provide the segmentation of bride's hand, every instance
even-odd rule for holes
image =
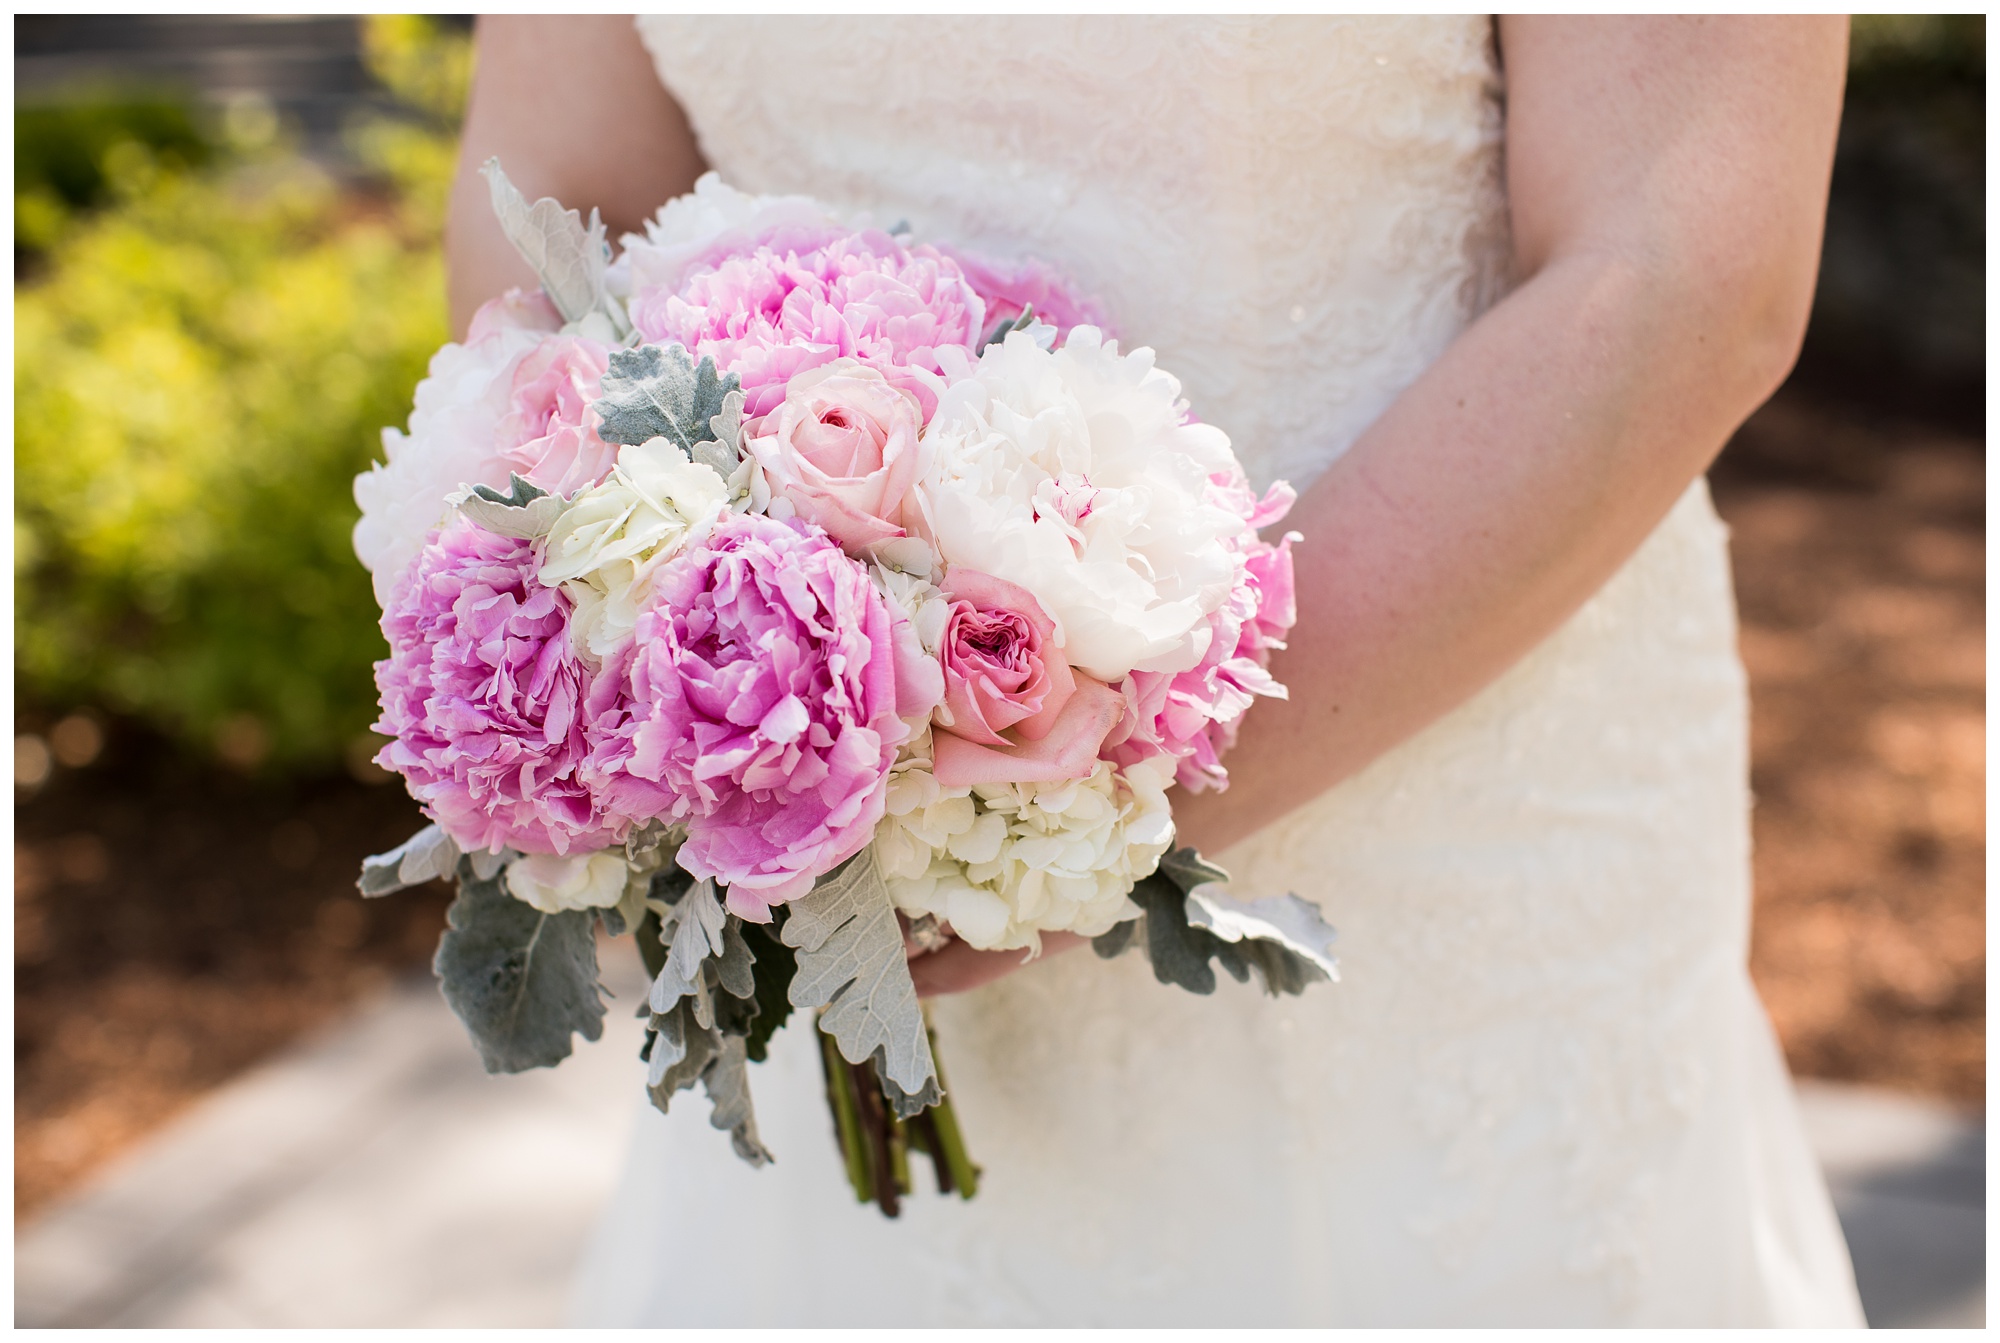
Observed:
[[[983,951],[955,938],[939,950],[910,956],[910,972],[920,998],[967,991],[1007,975],[1028,963],[1027,953],[1020,951]],[[1051,932],[1042,934],[1042,956],[1047,957],[1082,945],[1087,939],[1070,932]]]

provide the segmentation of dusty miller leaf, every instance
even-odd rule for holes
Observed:
[[[543,289],[567,322],[578,322],[600,307],[604,299],[604,273],[610,257],[605,229],[594,209],[587,229],[577,211],[566,209],[554,198],[541,198],[531,206],[507,178],[496,158],[489,158],[481,170],[488,180],[493,207],[505,235],[537,273]]]
[[[759,1139],[750,1090],[745,1048],[743,1039],[725,1036],[713,1060],[701,1077],[712,1105],[710,1122],[713,1127],[730,1133],[732,1146],[738,1156],[753,1166],[769,1164],[774,1159]]]
[[[431,880],[448,877],[456,870],[460,853],[457,844],[438,825],[427,826],[395,849],[365,858],[358,886],[362,895],[369,897],[381,896]]]
[[[1226,871],[1203,857],[1191,847],[1181,847],[1162,856],[1157,868],[1184,891],[1190,891],[1206,883],[1227,883],[1230,878]]]
[[[692,458],[695,445],[715,438],[714,420],[723,413],[728,395],[739,387],[736,374],[718,375],[713,359],[705,355],[697,364],[681,344],[643,345],[635,349],[613,351],[600,384],[604,396],[591,406],[602,421],[597,432],[604,441],[635,446],[663,436]]]
[[[1143,919],[1135,919],[1115,924],[1111,929],[1092,940],[1093,949],[1100,958],[1111,959],[1123,954],[1133,943],[1134,937]]]
[[[859,1064],[883,1051],[879,1069],[885,1088],[892,1082],[905,1096],[920,1096],[936,1086],[936,1072],[919,1003],[908,970],[900,926],[888,891],[869,851],[864,851],[824,878],[805,897],[789,902],[781,939],[800,953],[787,997],[796,1008],[823,1007],[820,1028],[833,1037],[847,1062]]]
[[[1162,983],[1175,984],[1197,994],[1212,994],[1217,982],[1209,961],[1228,946],[1205,929],[1190,928],[1185,917],[1185,893],[1163,874],[1156,873],[1137,882],[1129,895],[1144,911],[1145,948],[1156,978]]]
[[[720,1050],[722,1038],[712,1026],[703,1026],[698,1019],[694,1000],[690,998],[677,1002],[669,1013],[653,1016],[651,1025],[654,1032],[648,1053],[648,1094],[656,1108],[667,1113],[672,1095],[695,1084]]]
[[[757,1013],[746,1036],[746,1051],[751,1061],[765,1062],[770,1039],[789,1017],[793,1009],[789,997],[789,988],[796,970],[796,952],[781,940],[780,930],[771,925],[741,924],[740,931],[754,956],[753,972]]]
[[[755,994],[754,955],[742,933],[743,920],[732,916],[724,926],[722,946],[717,963],[718,982],[727,993],[739,999],[753,999]]]
[[[670,934],[663,924],[663,935],[670,938],[667,958],[650,991],[649,1002],[653,1012],[664,1014],[680,999],[694,993],[701,980],[702,962],[723,952],[726,917],[712,880],[702,880],[673,907]]]
[[[731,390],[723,400],[721,410],[709,419],[709,439],[696,443],[691,450],[692,461],[712,467],[727,483],[736,471],[742,460],[741,441],[742,412],[746,401],[740,390]]]
[[[449,929],[441,939],[433,965],[448,1003],[468,1029],[490,1074],[554,1065],[571,1053],[573,1032],[593,1041],[600,1039],[605,1008],[598,987],[593,913],[581,909],[548,915],[507,894],[499,873],[480,881],[466,865],[460,872],[460,893],[448,911]]]
[[[529,540],[538,539],[549,532],[566,505],[565,500],[535,486],[516,474],[510,474],[510,490],[504,495],[483,483],[453,494],[447,501],[477,525],[498,535]]]
[[[1336,977],[1330,948],[1334,935],[1316,906],[1293,895],[1239,902],[1214,885],[1227,880],[1227,874],[1188,847],[1163,856],[1157,872],[1135,885],[1131,897],[1144,911],[1144,943],[1157,979],[1203,994],[1212,993],[1217,983],[1211,961],[1243,983],[1255,972],[1270,995],[1299,994],[1309,985]]]
[[[897,1118],[906,1119],[940,1104],[943,1095],[941,1085],[936,1075],[930,1076],[919,1090],[913,1093],[904,1091],[887,1073],[885,1049],[879,1047],[872,1057],[875,1073],[886,1101]]]
[[[1246,901],[1235,899],[1213,885],[1201,885],[1188,892],[1185,911],[1189,924],[1204,928],[1228,943],[1282,953],[1288,961],[1297,961],[1305,983],[1337,979],[1337,965],[1331,949],[1337,934],[1324,920],[1317,905],[1291,894]]]

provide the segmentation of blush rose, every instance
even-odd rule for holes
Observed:
[[[933,713],[933,773],[942,786],[1044,782],[1087,777],[1093,772],[1101,745],[1124,713],[1121,695],[1091,678],[1077,676],[1064,658],[1053,622],[1031,593],[1016,585],[972,569],[953,567],[940,585],[951,605],[940,650],[945,687],[944,701]]]
[[[780,408],[752,422],[746,433],[746,444],[764,471],[774,494],[787,499],[801,516],[817,523],[850,554],[861,555],[880,543],[904,536],[903,502],[920,474],[921,408],[913,396],[892,384],[879,370],[846,359],[794,376]]]

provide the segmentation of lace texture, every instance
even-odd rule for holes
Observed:
[[[1280,1001],[1227,981],[1207,1000],[1154,984],[1143,961],[1066,954],[934,1007],[945,1069],[985,1183],[974,1203],[914,1197],[897,1225],[853,1205],[837,1167],[810,1037],[795,1023],[752,1079],[775,1168],[739,1168],[693,1102],[641,1121],[630,1170],[578,1281],[576,1317],[596,1323],[1160,1325],[1858,1323],[1851,1270],[1745,967],[1748,928],[1747,721],[1723,530],[1698,483],[1623,571],[1556,635],[1459,711],[1223,857],[1243,893],[1292,890],[1319,902],[1342,934],[1343,982]],[[1507,235],[1501,176],[1502,89],[1488,20],[1459,18],[640,20],[640,31],[714,166],[746,190],[802,192],[994,257],[1039,256],[1068,271],[1183,381],[1198,415],[1227,429],[1254,477],[1308,483],[1504,288]]]

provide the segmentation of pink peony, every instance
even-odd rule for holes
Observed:
[[[499,452],[512,471],[553,494],[567,495],[601,482],[615,465],[618,446],[604,442],[596,431],[597,417],[589,408],[601,395],[600,381],[608,366],[609,349],[592,339],[560,335],[541,344],[516,366],[512,378],[508,412],[497,428]]]
[[[403,775],[411,793],[462,848],[563,854],[602,847],[621,839],[626,823],[601,814],[576,774],[587,750],[579,710],[590,685],[589,672],[572,651],[568,628],[570,602],[561,592],[536,582],[537,561],[531,542],[494,535],[460,518],[433,534],[386,607],[381,623],[391,654],[375,668],[383,715],[374,729],[394,738],[376,757],[378,764]]]
[[[878,543],[903,536],[903,504],[920,471],[921,408],[914,396],[896,387],[879,370],[846,359],[797,375],[788,386],[781,408],[746,426],[746,444],[765,472],[773,493],[788,499],[800,514],[819,524],[852,555],[862,555]]]
[[[888,771],[908,730],[898,716],[895,616],[865,575],[819,528],[803,521],[731,513],[705,541],[660,569],[631,641],[608,661],[586,706],[594,748],[584,775],[622,815],[683,821],[689,833],[678,860],[689,872],[728,883],[728,907],[745,918],[768,922],[770,906],[805,894],[817,878],[867,846],[884,811]]]
[[[1267,672],[1270,652],[1279,648],[1297,616],[1290,547],[1297,534],[1288,534],[1273,546],[1250,530],[1282,519],[1295,497],[1289,486],[1279,482],[1260,501],[1240,478],[1220,474],[1211,480],[1210,500],[1243,518],[1247,528],[1234,546],[1243,560],[1228,600],[1208,618],[1210,637],[1204,657],[1195,668],[1175,673],[1133,672],[1121,684],[1127,710],[1125,736],[1114,737],[1104,756],[1121,765],[1163,755],[1176,761],[1176,781],[1192,792],[1227,788],[1228,776],[1219,759],[1235,741],[1243,714],[1259,695],[1284,698],[1286,689]]]
[[[680,342],[697,356],[712,354],[719,368],[737,373],[746,398],[745,417],[765,416],[778,407],[793,376],[844,357],[873,366],[920,399],[926,419],[935,405],[939,346],[975,347],[982,335],[985,307],[955,263],[931,247],[905,248],[880,231],[850,233],[794,227],[767,236],[756,244],[695,271],[676,288],[654,287],[636,292],[630,304],[631,319],[646,341]]]
[[[1040,260],[1031,258],[1009,263],[982,259],[951,248],[941,247],[937,250],[958,264],[967,281],[986,305],[986,335],[1002,321],[1012,321],[1032,306],[1034,317],[1057,328],[1059,344],[1074,326],[1087,325],[1100,329],[1107,339],[1116,337],[1102,309],[1095,301],[1078,293],[1060,273]]]

